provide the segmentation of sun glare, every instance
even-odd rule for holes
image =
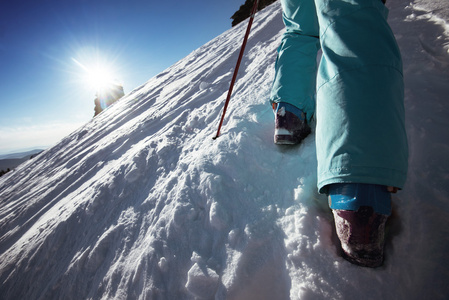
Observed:
[[[96,94],[100,94],[106,91],[115,85],[120,85],[117,74],[113,68],[111,64],[109,64],[103,60],[97,59],[93,62],[92,59],[88,62],[83,63],[72,57],[73,62],[74,62],[83,70],[80,74],[81,83],[84,87],[84,88],[94,92]]]
[[[113,74],[113,72],[106,66],[96,66],[93,68],[88,70],[87,74],[86,75],[86,80],[90,87],[94,89],[98,92],[100,92],[104,90],[109,88],[111,84],[113,84],[115,80]]]

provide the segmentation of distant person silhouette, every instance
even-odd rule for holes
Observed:
[[[124,96],[124,93],[123,86],[119,84],[112,84],[110,87],[99,92],[97,92],[96,97],[94,101],[95,105],[94,111],[95,111],[94,117],[98,115],[100,113],[105,109],[122,97]]]

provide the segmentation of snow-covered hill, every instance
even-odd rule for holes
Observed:
[[[0,179],[0,299],[360,299],[445,299],[449,292],[449,270],[446,256],[449,251],[449,120],[448,22],[421,2],[419,6],[404,0],[395,0],[388,4],[391,9],[390,20],[403,54],[405,64],[407,124],[411,155],[409,180],[405,189],[394,197],[397,215],[390,222],[385,266],[378,269],[361,268],[350,264],[339,256],[325,197],[316,193],[316,166],[314,136],[310,136],[300,147],[282,148],[272,144],[273,115],[267,101],[273,75],[273,67],[283,28],[279,2],[257,14],[220,139],[213,139],[246,26],[245,22],[224,33],[127,95],[103,113],[50,149]],[[445,10],[446,1],[435,1]]]

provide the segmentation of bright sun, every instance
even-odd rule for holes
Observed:
[[[115,80],[113,73],[107,66],[96,66],[93,68],[88,70],[86,77],[88,84],[98,92],[102,91],[109,88],[111,84],[113,84]]]
[[[105,62],[101,62],[98,60],[94,62],[86,63],[82,63],[77,60],[73,58],[71,59],[84,71],[80,74],[81,76],[81,80],[83,85],[90,90],[94,90],[97,95],[108,90],[114,85],[119,84],[116,74],[112,66]]]

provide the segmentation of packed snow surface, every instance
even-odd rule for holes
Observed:
[[[395,213],[389,224],[385,266],[377,269],[360,268],[347,262],[340,257],[326,196],[317,194],[315,144],[313,133],[300,147],[280,147],[273,144],[273,114],[267,101],[273,76],[273,66],[283,30],[280,5],[278,1],[257,14],[227,114],[221,136],[213,140],[246,27],[245,22],[224,33],[127,95],[97,117],[50,149],[0,179],[0,299],[363,299],[445,299],[449,293],[449,162],[449,72],[448,1],[416,1],[390,0],[390,23],[401,47],[405,66],[407,125],[410,148],[410,169],[407,186],[394,197]]]

